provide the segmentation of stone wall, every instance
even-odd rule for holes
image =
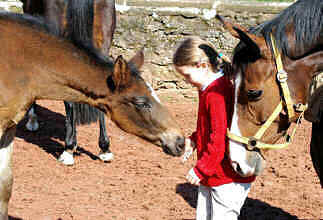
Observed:
[[[130,59],[139,49],[144,48],[145,52],[145,67],[143,70],[145,79],[152,83],[155,89],[162,88],[178,88],[176,89],[191,88],[173,71],[172,62],[172,56],[179,42],[180,42],[188,36],[197,35],[213,43],[219,51],[229,56],[233,48],[237,42],[221,25],[214,17],[216,13],[234,21],[247,27],[253,26],[261,23],[266,20],[271,18],[290,3],[264,3],[245,1],[213,0],[116,0],[117,18],[117,26],[111,51],[111,55],[115,57],[121,54]],[[8,1],[0,0],[0,8],[9,9],[15,11],[21,11],[21,6],[19,1],[12,0]]]
[[[0,9],[8,11],[19,12],[21,12],[22,3],[20,1],[14,0],[0,0]]]
[[[259,24],[271,18],[289,4],[285,3],[281,4],[269,3],[271,4],[230,1],[209,1],[185,0],[186,7],[179,7],[178,1],[156,1],[152,0],[148,1],[140,0],[140,4],[133,4],[134,0],[117,0],[118,7],[120,8],[119,4],[123,4],[123,10],[118,10],[117,19],[117,25],[112,52],[114,56],[121,54],[128,54],[132,55],[141,48],[145,47],[146,62],[144,74],[145,78],[150,81],[155,89],[164,88],[182,89],[191,87],[186,83],[174,72],[172,64],[172,56],[179,42],[180,42],[188,36],[197,35],[213,43],[219,51],[229,56],[233,48],[237,42],[228,32],[224,30],[220,22],[214,19],[215,12],[242,25],[249,27]],[[150,2],[160,2],[159,7]]]

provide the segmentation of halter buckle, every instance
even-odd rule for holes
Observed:
[[[250,137],[248,143],[249,144],[245,147],[250,151],[251,151],[255,149],[257,145],[257,141],[259,141],[253,137]]]
[[[284,70],[283,69],[277,72],[277,80],[280,82],[286,82],[288,78],[288,73]]]
[[[293,105],[293,106],[295,110],[295,111],[300,112],[301,112],[305,111],[308,107],[308,105],[306,104],[301,103],[297,103]]]

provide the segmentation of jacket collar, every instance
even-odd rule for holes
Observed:
[[[216,80],[224,75],[223,72],[223,70],[221,69],[216,73],[212,74],[212,75],[207,82],[203,85],[201,90],[199,91],[201,92],[205,91],[209,86],[210,85]]]

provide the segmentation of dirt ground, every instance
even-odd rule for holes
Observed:
[[[123,132],[108,120],[108,131],[112,140],[111,150],[116,154],[113,163],[102,163],[96,156],[99,151],[97,144],[98,140],[99,126],[95,124],[78,128],[78,143],[80,152],[73,167],[67,167],[57,162],[57,156],[61,151],[64,138],[64,107],[62,102],[46,101],[40,101],[36,110],[39,114],[40,120],[40,130],[34,133],[26,131],[23,120],[20,124],[15,141],[14,160],[14,186],[9,208],[9,214],[12,220],[121,220],[185,220],[194,219],[197,194],[197,188],[187,183],[184,178],[187,172],[194,164],[196,156],[183,165],[178,158],[174,158],[163,153],[161,149],[141,139]],[[247,200],[242,210],[240,220],[264,220],[323,219],[323,191],[320,186],[312,166],[309,154],[309,147],[311,127],[309,123],[303,122],[298,130],[293,145],[287,149],[271,152],[268,157],[268,165],[264,174],[255,181]],[[169,108],[186,135],[190,134],[195,127],[197,104],[196,99],[181,93],[169,90],[159,90],[159,95],[161,99]]]

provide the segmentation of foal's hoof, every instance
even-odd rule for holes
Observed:
[[[64,151],[60,156],[58,159],[58,161],[65,165],[66,165],[70,166],[74,164],[74,161],[73,154],[66,151]]]
[[[111,152],[103,153],[101,152],[99,155],[99,157],[102,161],[107,162],[111,162],[114,158],[113,152],[112,154]]]
[[[39,128],[39,122],[38,124],[37,119],[31,119],[33,120],[29,120],[26,125],[26,129],[30,131],[37,131]]]

